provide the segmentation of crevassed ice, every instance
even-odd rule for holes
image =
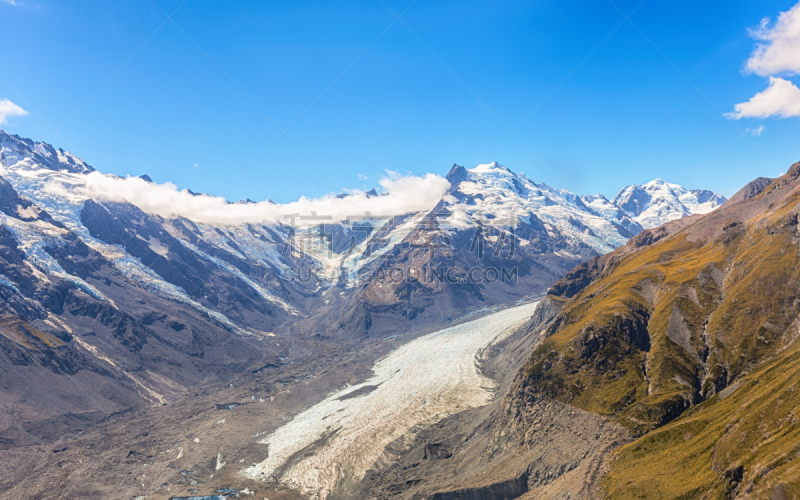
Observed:
[[[83,182],[80,175],[41,169],[11,169],[2,174],[22,197],[34,200],[55,219],[81,238],[84,243],[101,254],[119,270],[125,277],[143,288],[164,298],[187,304],[197,310],[240,334],[252,335],[237,326],[223,314],[208,308],[189,297],[182,288],[165,281],[153,271],[117,245],[111,245],[94,238],[80,221],[80,211],[84,200],[80,198],[72,199],[50,193],[45,187],[46,183],[54,179],[72,184],[79,184]],[[44,269],[49,273],[72,282],[97,298],[116,305],[91,285],[79,278],[66,273],[56,261],[43,250],[45,246],[62,244],[60,229],[51,226],[50,233],[45,234],[20,231],[14,234],[19,244],[29,240],[30,252],[30,262],[38,269]],[[33,223],[26,223],[3,215],[12,227]]]
[[[50,224],[42,221],[34,221],[28,222],[13,218],[0,212],[0,222],[14,237],[25,256],[27,261],[31,267],[50,275],[72,282],[75,286],[99,300],[106,301],[116,308],[116,304],[93,286],[82,279],[66,272],[56,260],[45,251],[45,246],[58,246],[62,244],[61,234],[66,232]]]

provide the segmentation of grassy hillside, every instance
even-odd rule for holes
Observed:
[[[606,478],[605,489],[611,498],[671,498],[728,497],[733,493],[766,498],[795,498],[799,471],[794,459],[800,451],[800,436],[793,430],[799,395],[793,390],[800,375],[800,351],[796,343],[800,305],[800,216],[800,164],[795,164],[784,177],[776,180],[756,196],[725,206],[709,215],[679,222],[641,235],[619,250],[578,267],[550,290],[548,304],[560,310],[546,331],[547,339],[535,351],[525,369],[528,383],[539,393],[614,419],[642,438],[620,450]]]
[[[795,343],[728,388],[704,402],[687,410],[681,417],[618,450],[612,459],[610,472],[604,477],[603,489],[607,498],[687,498],[729,498],[734,493],[746,498],[790,499],[800,497],[800,429],[797,425],[800,399],[800,346]]]

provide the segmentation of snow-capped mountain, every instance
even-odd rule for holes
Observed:
[[[513,226],[521,222],[530,225],[542,225],[550,235],[560,234],[572,246],[587,246],[599,253],[605,253],[621,245],[638,232],[625,228],[631,224],[626,218],[594,210],[587,206],[584,199],[566,190],[553,188],[543,183],[537,184],[523,174],[516,174],[504,166],[494,162],[490,164],[481,164],[471,170],[455,165],[448,176],[452,187],[443,200],[442,208],[449,213],[442,221],[455,228],[464,229],[474,226],[475,220],[487,215],[513,221]]]
[[[4,132],[0,129],[0,165],[18,165],[23,161],[28,168],[37,169],[41,168],[78,174],[87,173],[94,171],[92,167],[70,153],[61,149],[57,150],[47,143],[34,141]]]
[[[691,190],[657,179],[643,185],[626,186],[611,202],[601,194],[578,196],[566,190],[553,188],[543,183],[537,184],[523,174],[516,174],[503,165],[494,162],[469,169],[455,165],[447,177],[451,184],[451,189],[443,199],[443,205],[450,213],[443,221],[452,226],[463,229],[474,223],[473,219],[485,214],[504,215],[526,223],[538,219],[547,226],[548,231],[559,231],[572,245],[586,245],[603,254],[616,248],[643,229],[653,228],[672,220],[690,215],[708,213],[726,201],[724,196],[705,190]]]
[[[578,263],[616,248],[641,231],[643,226],[625,211],[601,196],[580,196],[541,183],[537,184],[523,174],[516,174],[506,167],[495,162],[468,169],[455,164],[446,177],[451,186],[431,213],[413,216],[413,230],[387,253],[392,258],[382,262],[380,269],[415,269],[423,276],[432,269],[456,268],[469,271],[492,268],[499,272],[515,270],[515,282],[507,283],[497,280],[490,284],[479,284],[470,289],[423,279],[412,287],[372,274],[372,278],[363,284],[368,299],[346,314],[342,324],[359,323],[370,317],[370,308],[400,304],[413,310],[425,310],[432,304],[449,304],[452,309],[508,302],[521,294],[536,294],[540,283],[564,274],[569,263]],[[650,204],[657,204],[653,196]]]
[[[642,185],[633,185],[623,188],[610,203],[620,209],[646,229],[657,227],[667,222],[690,215],[708,213],[724,203],[727,199],[723,196],[708,190],[688,190],[676,184],[667,183],[659,178]]]
[[[379,217],[369,215],[326,221],[324,210],[296,216],[296,225],[283,222],[219,223],[154,213],[120,196],[94,198],[86,185],[104,185],[121,179],[104,175],[68,152],[0,131],[0,363],[22,380],[31,366],[43,371],[41,384],[63,385],[63,366],[73,366],[90,373],[77,385],[29,413],[53,419],[65,411],[79,413],[102,402],[98,418],[140,401],[156,403],[197,383],[257,364],[273,366],[318,352],[446,324],[471,311],[505,305],[541,293],[578,263],[618,247],[659,217],[666,220],[709,209],[724,198],[657,182],[625,189],[612,203],[601,196],[580,196],[539,183],[494,162],[469,169],[455,165],[447,176],[450,187],[434,207]],[[150,190],[159,188],[149,178],[131,179],[133,189]],[[26,441],[25,435],[0,435],[0,439]],[[226,205],[223,209],[246,210],[248,203]],[[369,192],[363,199],[383,199],[377,192]]]
[[[299,266],[314,274],[315,290],[320,291],[340,283],[351,289],[384,264],[397,245],[406,244],[416,230],[434,227],[448,240],[458,232],[484,230],[497,232],[502,243],[512,242],[518,251],[541,257],[549,254],[574,259],[615,249],[643,229],[680,217],[710,211],[726,199],[710,191],[689,191],[677,185],[656,180],[642,186],[627,186],[610,203],[603,195],[579,196],[532,180],[497,163],[482,164],[470,170],[455,164],[447,176],[451,187],[432,211],[327,223],[300,214],[299,219],[312,219],[301,227],[277,223],[247,224],[214,224],[178,217],[166,218],[141,211],[121,198],[113,203],[88,199],[80,190],[90,175],[99,175],[93,168],[68,152],[0,131],[0,163],[3,176],[22,197],[29,199],[92,248],[106,256],[128,279],[173,300],[177,298],[207,314],[206,308],[187,296],[185,288],[146,268],[144,254],[160,255],[162,260],[171,260],[162,243],[153,242],[154,235],[135,226],[123,228],[147,243],[147,251],[135,250],[142,255],[119,252],[117,236],[102,235],[108,228],[95,226],[104,211],[122,220],[137,212],[136,217],[148,217],[164,233],[195,257],[225,273],[232,273],[263,299],[293,315],[298,309],[291,304],[285,281],[279,287],[265,288],[231,268],[231,259],[239,259],[295,283]],[[31,264],[61,273],[42,248],[63,244],[56,235],[45,237],[41,226],[16,231],[22,237],[28,230],[39,243],[23,246]],[[145,189],[154,184],[147,178],[141,183]],[[76,283],[83,283],[79,277],[70,277]],[[373,189],[366,197],[377,196]]]

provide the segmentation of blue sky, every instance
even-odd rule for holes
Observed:
[[[776,76],[790,88],[776,101],[770,93],[760,98],[769,104],[787,101],[782,113],[791,115],[800,65],[771,53],[762,56],[760,66],[746,66],[758,42],[800,55],[800,47],[770,31],[779,13],[791,10],[796,1],[665,2],[661,1],[525,2],[376,0],[334,5],[330,2],[223,2],[168,0],[117,2],[0,0],[0,121],[4,130],[66,148],[102,171],[124,176],[147,173],[155,180],[237,200],[247,198],[283,202],[345,189],[375,187],[386,171],[445,174],[454,162],[470,167],[493,159],[534,179],[581,194],[602,193],[611,198],[623,185],[661,178],[692,188],[710,188],[728,196],[756,176],[775,176],[800,159],[800,117],[765,116],[758,97]],[[754,103],[739,110],[740,120],[723,115],[753,98]],[[757,31],[765,16],[773,22]]]

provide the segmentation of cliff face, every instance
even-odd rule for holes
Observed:
[[[699,497],[714,491],[723,495],[793,497],[800,480],[800,466],[795,459],[800,451],[794,421],[800,397],[795,388],[800,372],[800,348],[797,343],[800,308],[800,162],[783,177],[702,217],[690,218],[642,233],[618,250],[577,267],[552,287],[529,326],[547,324],[544,338],[518,376],[516,399],[547,398],[575,406],[614,420],[642,438],[619,450],[604,483],[610,497]]]

